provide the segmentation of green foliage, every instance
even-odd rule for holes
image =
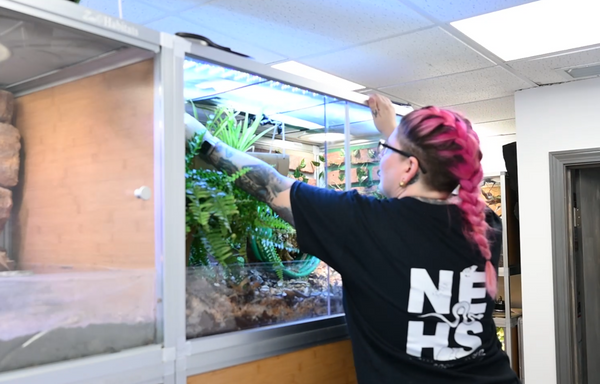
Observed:
[[[302,159],[299,165],[295,168],[291,174],[293,178],[308,184],[308,179],[302,170],[307,166],[305,159]],[[324,156],[319,155],[319,161],[311,161],[312,165],[316,167],[320,167],[325,160]],[[324,172],[320,171],[318,174],[318,179],[324,178]]]
[[[267,260],[273,264],[276,274],[281,281],[283,278],[283,274],[282,261],[277,252],[275,247],[263,241],[258,241],[257,244],[258,249],[266,256]]]
[[[204,134],[197,134],[188,141],[186,157],[186,231],[191,237],[191,243],[189,259],[191,265],[208,265],[211,258],[223,265],[239,264],[247,261],[247,246],[249,238],[253,237],[262,244],[281,248],[286,247],[271,229],[275,229],[280,233],[294,233],[293,227],[276,215],[268,205],[258,200],[235,185],[235,181],[251,170],[244,168],[230,176],[218,171],[194,168],[194,159],[198,154]],[[281,264],[281,260],[271,256],[271,261]]]
[[[369,171],[367,167],[360,167],[358,168],[357,169],[357,175],[359,183],[362,183],[366,181],[369,177]]]
[[[262,113],[256,116],[254,120],[251,124],[247,112],[242,120],[238,120],[239,113],[225,107],[221,107],[216,110],[214,114],[210,115],[206,125],[207,129],[217,138],[233,148],[237,149],[244,152],[248,151],[254,144],[258,140],[274,128],[274,127],[267,129],[260,133],[257,132],[262,117]]]
[[[208,170],[189,170],[186,176],[186,194],[187,200],[186,229],[192,236],[192,249],[190,257],[191,264],[207,264],[209,254],[218,262],[224,264],[229,264],[237,261],[237,256],[245,254],[245,243],[240,241],[234,229],[235,222],[239,212],[234,196],[230,192],[233,177],[227,176],[220,172]],[[239,174],[248,172],[244,170],[233,176],[239,178]]]

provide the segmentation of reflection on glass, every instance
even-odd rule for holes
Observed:
[[[191,338],[343,314],[341,275],[311,255],[302,254],[298,249],[294,230],[280,219],[263,203],[257,201],[202,162],[193,159],[188,166],[188,220],[187,337]],[[352,188],[368,194],[375,190],[378,182],[376,147],[380,136],[372,122],[371,110],[366,106],[348,102],[241,71],[223,67],[188,56],[184,64],[186,111],[214,133],[229,129],[240,129],[256,141],[241,149],[274,165],[279,172],[302,182],[321,187],[345,190],[345,177],[351,177]],[[211,189],[209,195],[220,193],[235,210],[220,213],[208,212],[214,219],[207,225],[194,222],[189,207],[209,207],[213,203],[192,190],[204,185]],[[351,145],[351,162],[347,173],[344,149],[346,114],[349,118]]]
[[[380,136],[373,123],[370,109],[365,106],[348,102],[349,106],[350,128],[350,167],[346,163],[346,151],[343,145],[332,146],[328,151],[329,168],[328,177],[328,187],[338,190],[346,190],[346,177],[350,178],[351,189],[355,189],[364,194],[380,197],[377,189],[379,182],[379,155],[377,145]],[[339,103],[327,105],[327,109],[344,107]],[[331,129],[344,131],[343,121],[336,126]]]
[[[9,54],[2,55],[7,60],[0,60],[0,89],[22,82],[53,71],[62,69],[74,64],[83,62],[122,48],[123,44],[116,41],[70,29],[64,26],[37,19],[30,18],[0,7],[0,47]]]
[[[108,353],[156,343],[156,307],[155,208],[153,200],[137,199],[134,193],[135,188],[154,185],[154,134],[151,122],[153,117],[153,61],[149,60],[22,96],[13,104],[19,106],[12,111],[9,94],[3,92],[0,103],[0,139],[3,149],[0,157],[0,372]],[[19,66],[11,68],[19,75]],[[68,34],[62,37],[71,42]]]
[[[192,338],[323,317],[331,315],[329,267],[315,257],[299,252],[294,228],[283,221],[266,205],[243,191],[226,177],[192,156],[188,164],[188,216],[187,337]],[[235,138],[227,143],[275,166],[280,173],[312,185],[323,185],[327,169],[323,149],[323,138],[328,122],[326,106],[338,101],[333,98],[250,74],[222,67],[188,57],[184,63],[186,111],[223,141],[223,133],[241,129],[233,137],[251,137],[250,146],[238,147]],[[195,220],[193,210],[205,210],[210,219],[206,224]]]

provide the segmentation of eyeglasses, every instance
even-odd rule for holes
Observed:
[[[419,169],[420,167],[422,173],[425,174],[427,173],[426,169],[421,165],[421,162],[417,157],[410,153],[396,148],[392,147],[385,143],[385,139],[384,141],[383,139],[379,141],[378,151],[381,155],[383,152],[383,148],[385,148],[397,153],[407,158],[414,157],[419,161]]]

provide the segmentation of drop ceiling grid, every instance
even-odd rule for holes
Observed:
[[[444,107],[461,113],[465,116],[474,124],[514,119],[515,115],[514,96],[503,97],[456,105],[445,105]]]
[[[549,84],[563,82],[576,79],[571,79],[560,74],[556,70],[558,69],[583,66],[600,63],[600,48],[584,50],[557,55],[548,55],[541,58],[520,60],[516,61],[508,62],[509,66],[538,84]]]
[[[514,118],[507,120],[477,124],[472,125],[474,129],[480,138],[498,136],[512,134],[516,134],[516,122]]]
[[[354,0],[350,2],[343,0],[329,0],[325,1],[305,0],[288,1],[274,0],[255,0],[251,1],[221,0],[184,12],[181,17],[193,22],[202,24],[218,32],[234,36],[246,42],[252,42],[289,58],[294,58],[318,54],[420,29],[433,25],[430,21],[398,2],[386,0]]]
[[[217,32],[199,23],[193,23],[176,16],[170,16],[166,18],[146,24],[147,27],[169,33],[173,34],[177,32],[185,32],[194,33],[208,38],[218,44],[228,47],[237,52],[240,52],[250,56],[256,61],[263,63],[270,63],[284,60],[285,57],[262,47],[244,42],[239,39]]]
[[[381,88],[387,93],[420,105],[453,105],[509,96],[513,95],[515,91],[522,89],[529,88],[529,84],[499,66],[490,68],[417,81],[396,86]]]
[[[536,0],[443,0],[399,0],[406,3],[411,3],[423,12],[441,22],[447,23],[464,19],[512,7],[521,5],[532,2]]]
[[[162,18],[168,15],[164,10],[137,0],[129,0],[125,1],[122,1],[122,10],[123,18],[131,22],[139,24],[144,24],[148,22]],[[118,0],[113,0],[109,1],[105,0],[80,0],[80,5],[108,14],[114,17],[119,17],[119,11]]]
[[[476,123],[514,119],[513,90],[544,84],[567,81],[554,69],[600,62],[600,49],[565,54],[560,56],[493,63],[494,55],[476,44],[449,25],[450,22],[531,2],[533,0],[455,0],[451,2],[436,0],[295,0],[123,0],[124,19],[170,33],[186,31],[206,36],[217,43],[247,54],[262,63],[272,63],[292,59],[358,83],[392,97],[395,101],[410,102],[416,106],[431,104],[448,105],[461,109]],[[81,4],[118,17],[118,0],[81,0]],[[529,84],[518,76],[533,80]],[[506,68],[494,67],[495,63]]]
[[[298,59],[302,63],[354,81],[371,88],[380,88],[428,78],[469,71],[493,66],[493,63],[438,27],[434,27],[423,30],[336,52],[307,59]]]

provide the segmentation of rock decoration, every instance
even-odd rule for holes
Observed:
[[[18,130],[11,125],[14,109],[14,96],[9,92],[0,90],[0,235],[4,231],[6,224],[9,220],[13,204],[13,197],[12,192],[9,188],[15,187],[18,183],[20,160],[21,136]],[[0,271],[5,270],[11,270],[14,263],[8,257],[6,250],[0,248]]]
[[[6,123],[10,124],[12,122],[12,118],[14,110],[14,96],[9,91],[0,90],[0,123]]]
[[[11,210],[13,205],[12,198],[12,191],[8,189],[0,187],[0,233],[3,230],[10,216]]]

